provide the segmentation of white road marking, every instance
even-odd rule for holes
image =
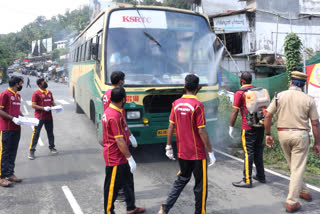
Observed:
[[[32,104],[32,102],[30,101],[26,101],[26,102],[30,107]]]
[[[228,154],[219,150],[215,149],[214,150],[214,151],[225,156],[235,160],[243,163],[245,161],[241,159],[234,156]],[[269,169],[265,168],[265,171],[269,173],[285,179],[290,181],[290,177],[286,176],[276,172]],[[320,188],[317,187],[309,184],[306,184],[308,188],[309,188],[315,191],[320,192]]]
[[[67,199],[73,210],[75,214],[83,214],[83,213],[79,205],[73,195],[70,189],[66,186],[62,186],[62,189]]]
[[[40,146],[44,146],[43,140],[42,142],[40,135],[38,141],[38,142]],[[34,130],[34,126],[31,126],[32,130]]]
[[[69,99],[73,104],[74,100],[73,98],[72,98]]]
[[[25,113],[24,111],[24,115],[29,115],[29,113],[27,109],[26,105],[23,105]]]
[[[70,104],[70,103],[64,100],[58,100],[56,101],[64,105],[66,104]]]

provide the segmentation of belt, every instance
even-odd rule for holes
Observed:
[[[278,128],[278,131],[309,131],[305,129],[291,128]]]

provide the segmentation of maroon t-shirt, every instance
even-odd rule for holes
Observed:
[[[199,129],[204,128],[206,124],[203,104],[197,100],[196,96],[190,95],[185,95],[173,102],[172,107],[171,113],[169,118],[169,122],[175,125],[177,142],[177,154],[180,159],[189,160],[199,160],[206,159],[206,153],[204,143],[203,143],[199,134]]]
[[[247,115],[248,111],[246,107],[245,98],[245,91],[241,90],[239,90],[234,93],[233,109],[234,108],[240,109],[241,113],[242,121],[242,129],[247,130],[253,129],[247,124],[247,120],[245,116],[244,111],[245,111]],[[248,84],[249,85],[244,85],[240,88],[242,89],[246,89],[253,88],[253,86]]]
[[[1,109],[10,115],[18,118],[20,114],[21,98],[20,94],[15,92],[9,88],[7,90],[3,91],[0,95],[0,109]],[[20,126],[15,124],[15,123],[10,120],[7,120],[1,117],[0,118],[0,129],[1,131],[5,131],[20,130]]]
[[[114,105],[110,104],[108,108],[104,112],[102,120],[103,128],[103,154],[106,166],[114,166],[123,164],[127,162],[126,157],[122,153],[117,145],[116,138],[123,137],[129,148],[129,130],[123,115],[123,110],[118,108]]]
[[[47,90],[44,91],[40,89],[36,91],[35,91],[32,96],[32,103],[43,107],[47,107],[47,106],[51,107],[54,100],[52,95],[51,91]],[[35,118],[39,119],[40,120],[52,120],[52,112],[50,111],[39,110],[35,110]]]

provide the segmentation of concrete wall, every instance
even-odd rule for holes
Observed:
[[[256,25],[256,32],[255,36],[256,40],[256,49],[259,50],[263,49],[275,51],[277,48],[277,53],[283,54],[284,52],[283,46],[284,42],[284,39],[287,34],[292,32],[297,34],[306,48],[311,48],[315,51],[320,51],[320,17],[305,18],[296,20],[291,20],[279,17],[278,24],[278,37],[277,34],[277,14],[284,17],[289,18],[295,18],[302,17],[300,13],[300,9],[299,0],[285,0],[287,1],[271,0],[267,1],[261,0],[257,0]],[[270,12],[272,13],[266,13],[266,11]]]
[[[227,12],[229,10],[240,10],[245,8],[246,6],[246,2],[240,2],[237,0],[202,0],[202,4],[203,12],[208,15],[211,15],[223,13]]]

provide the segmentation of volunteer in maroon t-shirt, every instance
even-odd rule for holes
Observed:
[[[111,92],[113,88],[118,87],[124,87],[125,75],[123,72],[119,71],[113,71],[110,76],[110,78],[112,86],[111,88],[107,90],[103,96],[103,100],[104,110],[106,110],[109,106],[111,102]],[[135,138],[129,129],[129,139],[133,147],[135,148],[138,146]],[[123,201],[125,200],[125,196],[123,191],[121,188],[119,191],[117,200]],[[123,114],[122,114],[125,120],[126,114],[124,108],[123,110]]]
[[[246,116],[245,116],[248,112],[245,101],[245,92],[249,89],[254,87],[251,85],[252,77],[249,72],[243,72],[240,78],[241,89],[235,92],[234,94],[233,109],[231,114],[229,131],[229,135],[234,138],[233,132],[235,124],[239,110],[241,111],[242,123],[242,134],[241,136],[243,148],[245,155],[244,165],[243,178],[241,181],[232,183],[234,186],[239,187],[251,188],[252,186],[252,165],[254,161],[257,173],[253,178],[261,183],[265,183],[265,177],[263,161],[263,148],[264,128],[255,128],[248,125]]]
[[[53,120],[52,116],[51,107],[56,105],[54,101],[52,93],[47,89],[48,85],[44,78],[37,79],[37,84],[40,88],[32,94],[32,106],[35,110],[35,118],[39,119],[39,125],[34,127],[30,145],[28,158],[31,160],[35,160],[35,154],[36,148],[41,130],[44,125],[47,132],[49,144],[49,149],[51,154],[56,154],[57,150],[55,149],[53,129]]]
[[[15,161],[20,138],[21,133],[20,130],[20,123],[19,115],[22,115],[20,111],[21,97],[18,91],[21,91],[23,83],[23,78],[14,76],[9,81],[9,88],[0,94],[0,128],[1,134],[0,141],[0,152],[1,150],[0,159],[1,164],[0,169],[0,174],[1,178],[0,181],[0,185],[5,187],[12,186],[12,182],[20,182],[23,180],[18,178],[14,175]]]
[[[174,130],[176,130],[177,148],[177,155],[180,167],[177,180],[175,181],[166,201],[162,206],[158,214],[167,214],[178,198],[181,192],[190,179],[193,173],[195,180],[194,192],[195,196],[195,213],[198,214],[205,213],[207,196],[207,172],[206,149],[208,150],[210,162],[209,166],[214,165],[215,159],[209,140],[208,135],[205,129],[206,124],[203,104],[197,99],[196,95],[200,88],[199,85],[199,78],[193,74],[188,74],[185,79],[185,85],[186,95],[184,95],[179,99],[173,102],[170,116],[166,149],[166,154],[168,158],[175,160],[174,157],[171,142]]]
[[[108,108],[104,112],[102,120],[103,132],[103,154],[106,166],[105,170],[106,174],[104,186],[104,205],[105,213],[114,213],[114,202],[117,197],[119,189],[122,187],[126,197],[127,214],[140,213],[144,212],[145,208],[137,208],[135,205],[135,199],[133,173],[136,169],[136,164],[128,149],[129,145],[129,131],[123,113],[123,107],[126,101],[126,94],[124,88],[120,87],[115,87],[111,93],[111,102]]]

